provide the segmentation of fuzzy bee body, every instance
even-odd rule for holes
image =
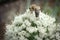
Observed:
[[[34,4],[32,5],[31,5],[29,9],[30,9],[31,12],[35,11],[33,12],[35,12],[35,16],[38,17],[39,17],[39,13],[40,7]]]

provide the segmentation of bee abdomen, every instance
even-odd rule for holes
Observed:
[[[38,17],[39,17],[39,10],[35,10],[35,16]]]

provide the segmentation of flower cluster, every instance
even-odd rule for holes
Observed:
[[[32,13],[28,10],[23,14],[15,17],[14,20],[11,25],[7,25],[6,28],[5,39],[8,40],[56,40],[57,39],[56,36],[56,25],[55,20],[56,22],[55,18],[49,16],[40,11],[39,15],[40,16],[36,18],[34,12]],[[59,34],[58,32],[58,34],[57,37]]]

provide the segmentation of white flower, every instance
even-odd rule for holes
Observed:
[[[25,25],[30,26],[32,24],[27,20],[25,20],[24,23]]]
[[[50,36],[50,38],[53,37],[54,38],[54,34],[53,33],[56,31],[56,24],[54,23],[56,21],[56,19],[47,15],[40,11],[39,16],[38,18],[35,17],[35,12],[31,13],[29,9],[24,14],[15,17],[14,20],[11,25],[6,25],[6,33],[5,33],[5,38],[6,38],[6,40],[28,40],[32,38],[29,38],[31,36],[31,37],[34,37],[35,39],[37,39],[37,40],[43,40],[44,37],[46,38],[46,40],[50,40],[50,39],[46,38],[47,36]],[[59,33],[56,33],[56,37],[58,40],[60,40],[60,36],[59,36],[60,34]],[[59,30],[60,26],[59,24],[57,30]],[[46,32],[48,28],[49,33]],[[34,35],[31,35],[31,34],[34,34]],[[31,25],[31,24],[33,24]],[[33,23],[32,23],[33,22]],[[21,24],[21,25],[20,25]],[[58,37],[58,38],[57,37]]]
[[[41,38],[37,35],[35,36],[34,37],[38,40],[42,40],[42,38]]]
[[[23,20],[21,16],[17,16],[17,18],[16,16],[13,22],[13,25],[19,24],[23,23]]]
[[[46,32],[46,28],[42,27],[38,27],[39,32],[44,34]]]
[[[37,32],[37,28],[35,27],[27,27],[26,30],[30,33]]]
[[[56,34],[56,38],[59,40],[60,40],[60,33],[58,31]]]
[[[29,34],[25,31],[22,31],[18,33],[18,35],[22,35],[28,37],[31,35]]]

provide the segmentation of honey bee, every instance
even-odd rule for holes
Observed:
[[[40,6],[35,5],[37,4],[32,4],[29,9],[30,9],[31,12],[35,11],[33,12],[35,12],[35,16],[38,17],[39,15]]]

